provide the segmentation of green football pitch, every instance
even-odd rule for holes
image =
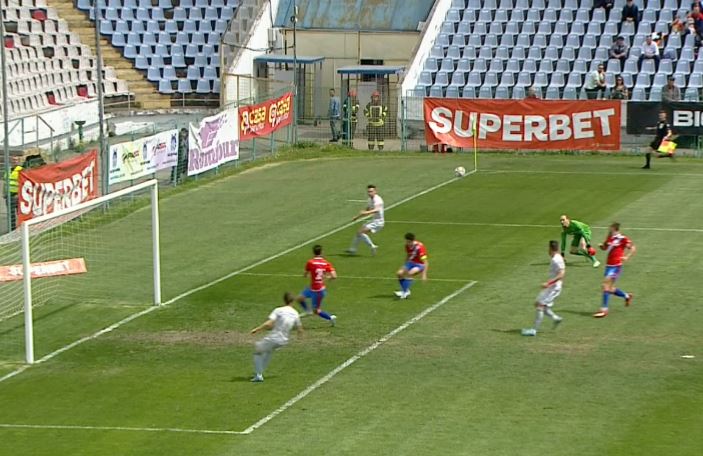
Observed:
[[[0,382],[0,455],[236,455],[243,454],[373,455],[699,455],[703,446],[703,314],[697,282],[702,275],[703,163],[689,159],[655,162],[652,171],[639,170],[639,158],[610,156],[481,155],[478,173],[452,180],[455,166],[473,167],[469,155],[360,155],[272,163],[164,196],[160,201],[164,305],[93,339],[95,332],[148,308],[148,303],[129,299],[130,283],[121,283],[125,296],[114,295],[115,305],[44,306],[36,309],[36,352],[42,362]],[[636,296],[630,308],[613,296],[610,317],[598,320],[590,315],[599,308],[603,268],[595,269],[581,257],[569,256],[564,290],[555,307],[565,322],[554,331],[548,318],[537,338],[521,337],[520,329],[533,324],[533,302],[548,271],[547,242],[560,236],[559,217],[563,213],[590,224],[599,243],[611,221],[619,221],[638,249],[618,283]],[[297,292],[307,286],[301,272],[314,244],[319,242],[340,276],[329,284],[325,307],[339,317],[336,328],[316,317],[304,318],[305,334],[275,354],[262,384],[251,384],[253,337],[247,332],[267,318],[286,290]],[[363,245],[355,258],[343,254],[358,224],[349,221],[364,205],[367,183],[376,184],[388,207],[386,227],[373,238],[381,247],[374,258]],[[396,300],[394,272],[404,261],[403,235],[410,230],[427,245],[430,261],[429,281],[415,283],[409,300]],[[21,349],[21,318],[0,321],[0,343]],[[0,378],[23,368],[15,352],[0,349]],[[149,229],[126,217],[105,229],[124,223],[136,231]],[[122,254],[114,267],[136,267]],[[83,337],[87,341],[65,351],[55,352]]]

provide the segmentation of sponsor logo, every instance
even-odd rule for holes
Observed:
[[[703,126],[703,111],[691,110],[686,110],[674,109],[672,115],[673,113],[673,127],[699,127]]]
[[[542,141],[560,141],[572,139],[584,139],[595,138],[597,130],[604,136],[611,136],[610,120],[615,114],[615,110],[610,108],[606,109],[562,114],[498,115],[489,113],[467,112],[440,107],[432,110],[429,126],[432,131],[439,134],[445,134],[452,133],[460,137],[468,138],[473,137],[474,133],[472,126],[478,119],[478,139],[485,139],[490,135],[494,133],[504,141],[517,142]]]

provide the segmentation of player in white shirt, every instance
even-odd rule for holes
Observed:
[[[368,203],[367,208],[359,212],[352,220],[354,221],[360,218],[368,216],[372,216],[371,220],[360,227],[352,242],[351,246],[346,253],[356,254],[358,244],[360,240],[367,244],[371,249],[372,255],[375,255],[378,248],[370,238],[369,233],[374,234],[380,231],[384,226],[384,201],[378,193],[375,185],[367,185]]]
[[[269,364],[272,355],[275,350],[288,344],[291,329],[298,329],[298,335],[302,334],[303,329],[299,314],[294,308],[295,296],[291,293],[287,291],[284,295],[285,305],[274,309],[269,316],[267,321],[252,330],[250,334],[255,334],[264,329],[270,329],[269,333],[263,338],[255,343],[254,361],[255,369],[255,374],[251,381],[254,382],[263,382],[263,372]]]
[[[542,290],[537,297],[535,305],[536,309],[536,318],[533,328],[523,329],[522,336],[536,336],[544,317],[545,313],[553,320],[555,329],[562,321],[562,317],[554,313],[552,309],[555,299],[560,295],[562,288],[562,284],[565,273],[565,264],[564,259],[559,252],[559,242],[552,239],[549,243],[549,256],[551,257],[549,277],[548,281],[542,284]]]

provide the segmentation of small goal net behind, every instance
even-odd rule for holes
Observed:
[[[77,206],[25,222],[19,229],[0,238],[0,377],[4,363],[6,369],[17,363],[34,361],[33,345],[36,340],[37,359],[141,309],[160,302],[158,239],[158,206],[156,181],[150,181],[99,198]],[[31,275],[26,278],[24,272],[28,259]]]

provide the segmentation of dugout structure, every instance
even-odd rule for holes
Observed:
[[[266,85],[266,80],[287,81],[294,82],[297,86],[297,92],[294,103],[296,107],[295,112],[297,119],[318,118],[324,115],[326,107],[320,100],[325,100],[325,95],[321,86],[322,74],[322,68],[325,58],[321,56],[297,56],[278,54],[267,54],[254,58],[254,65],[255,76],[261,81],[259,85]],[[276,92],[266,87],[260,87],[260,93],[272,93]]]

